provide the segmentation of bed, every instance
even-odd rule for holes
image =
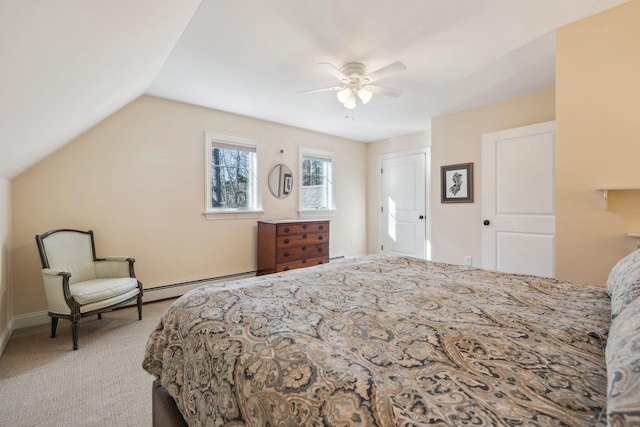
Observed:
[[[549,278],[502,273],[399,256],[374,255],[303,269],[200,287],[177,299],[162,317],[148,341],[143,368],[156,377],[156,386],[168,399],[163,403],[154,396],[154,425],[174,425],[166,409],[174,404],[180,422],[193,426],[282,426],[559,425],[575,426],[640,425],[640,291],[640,251],[622,260],[612,271],[606,288],[574,284]]]

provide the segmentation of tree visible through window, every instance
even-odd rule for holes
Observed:
[[[251,206],[251,198],[250,179],[251,152],[235,149],[213,147],[212,154],[212,184],[211,186],[212,208],[245,208]]]
[[[325,181],[325,168],[324,161],[317,160],[305,159],[303,162],[303,186],[308,186],[323,185]]]
[[[250,213],[261,213],[261,207],[258,178],[258,155],[259,141],[228,135],[219,134],[211,131],[205,131],[206,151],[205,213],[208,219],[213,219],[225,217],[229,218],[229,214],[239,214],[245,217]]]

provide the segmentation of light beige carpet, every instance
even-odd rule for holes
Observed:
[[[94,316],[80,320],[79,350],[73,352],[70,322],[63,319],[59,321],[56,339],[50,339],[50,325],[21,329],[14,332],[0,360],[0,426],[151,426],[151,385],[154,378],[141,368],[147,339],[162,314],[174,300],[167,300],[145,304],[143,308],[143,321],[137,320],[137,308],[130,307],[103,314],[101,320]]]

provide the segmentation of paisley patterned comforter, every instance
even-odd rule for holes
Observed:
[[[353,260],[345,260],[321,266],[201,287],[180,298],[167,310],[149,340],[143,367],[158,378],[173,397],[190,426],[310,426],[531,425],[605,426],[606,422],[605,404],[607,392],[605,348],[610,319],[610,300],[605,289],[530,276],[506,274],[404,257],[375,255]]]

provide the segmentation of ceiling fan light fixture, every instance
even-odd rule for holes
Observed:
[[[397,61],[370,73],[366,74],[366,68],[364,64],[357,62],[351,62],[347,63],[340,69],[329,63],[319,63],[318,65],[341,82],[341,86],[335,86],[299,92],[302,93],[313,93],[329,91],[335,91],[338,101],[347,109],[355,109],[357,104],[356,98],[359,98],[363,104],[367,104],[371,99],[374,93],[395,97],[399,96],[403,91],[400,90],[378,86],[374,83],[385,78],[392,74],[406,70],[406,66],[402,63]]]
[[[344,107],[348,109],[355,109],[356,107],[356,99],[354,95],[351,95],[348,100],[344,103]]]
[[[351,88],[347,87],[337,92],[337,98],[342,104],[346,104],[352,96],[352,92]]]
[[[371,99],[373,94],[370,87],[366,86],[358,89],[357,94],[363,104],[367,104]]]

